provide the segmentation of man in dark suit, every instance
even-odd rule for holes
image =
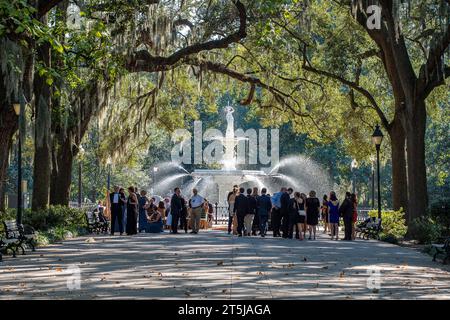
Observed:
[[[289,226],[289,213],[290,195],[293,191],[292,187],[288,189],[284,188],[283,187],[282,192],[283,192],[280,199],[281,205],[280,212],[282,219],[282,230],[283,234],[282,237],[284,238],[288,238],[289,234],[288,230]]]
[[[181,214],[182,214],[183,202],[181,198],[181,193],[180,188],[176,187],[174,190],[174,193],[171,199],[170,211],[171,213],[172,218],[171,229],[171,233],[175,234],[178,233],[177,228],[178,230],[178,225]]]
[[[118,219],[119,231],[121,236],[123,233],[123,209],[124,203],[122,197],[122,196],[119,191],[120,190],[119,186],[114,186],[114,192],[110,194],[111,216],[111,235],[114,235],[115,226],[115,222],[117,218]]]
[[[265,237],[265,236],[267,232],[267,224],[269,215],[272,205],[270,197],[266,195],[267,191],[267,189],[262,187],[261,191],[261,195],[257,199],[257,215],[259,216],[260,230],[261,237]]]
[[[344,223],[345,232],[345,236],[343,240],[347,241],[351,241],[352,239],[352,225],[353,209],[353,205],[351,201],[351,194],[350,192],[346,192],[346,196],[339,209],[339,214],[343,217]]]
[[[239,195],[236,197],[233,211],[237,216],[238,222],[238,226],[237,230],[239,238],[240,237],[242,237],[242,233],[244,228],[244,220],[245,216],[249,211],[249,206],[248,199],[244,194],[245,190],[242,186],[239,190]]]

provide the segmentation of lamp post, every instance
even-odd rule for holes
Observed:
[[[109,156],[106,163],[107,163],[108,176],[107,174],[107,190],[109,193],[110,189],[111,175],[111,170],[112,160]]]
[[[372,199],[372,209],[376,208],[375,207],[375,157],[371,156],[370,161],[371,159],[371,179],[372,191],[371,195]]]
[[[356,180],[355,169],[359,168],[358,167],[358,164],[356,160],[354,158],[351,163],[352,181],[352,193],[355,194],[356,194]]]
[[[381,200],[380,179],[380,162],[379,158],[380,148],[383,138],[383,134],[378,124],[377,124],[375,128],[375,130],[372,136],[372,142],[375,144],[377,157],[377,178],[378,198],[378,218],[382,219],[381,218]]]
[[[13,106],[15,113],[18,117],[18,157],[17,155],[18,163],[18,168],[17,191],[17,212],[16,221],[18,225],[22,225],[22,211],[23,207],[22,186],[22,121],[25,107],[23,98],[21,94],[19,94],[19,101],[15,102]]]
[[[81,209],[82,201],[82,161],[85,151],[81,144],[80,144],[79,148],[78,159],[78,201],[78,205]]]

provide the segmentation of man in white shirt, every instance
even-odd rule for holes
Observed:
[[[193,229],[191,233],[197,234],[199,230],[200,226],[201,217],[204,209],[203,208],[204,199],[202,196],[198,195],[198,190],[194,188],[193,191],[193,195],[190,200],[189,203],[190,208],[191,206],[192,212],[192,229]]]

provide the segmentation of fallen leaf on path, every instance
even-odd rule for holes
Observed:
[[[54,270],[57,272],[62,272],[62,268],[59,268],[59,267]]]

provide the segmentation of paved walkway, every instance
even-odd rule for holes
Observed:
[[[84,237],[49,246],[15,259],[8,255],[0,265],[0,299],[126,299],[130,298],[157,299],[311,299],[450,299],[450,273],[448,267],[431,261],[430,257],[414,250],[376,241],[359,240],[354,242],[331,241],[328,236],[322,235],[315,241],[301,241],[267,237],[240,238],[229,236],[222,231],[206,231],[196,235],[142,234],[134,237],[120,236],[95,236],[94,240]],[[71,266],[80,267],[80,290],[69,290],[67,284],[76,284],[66,271]]]

